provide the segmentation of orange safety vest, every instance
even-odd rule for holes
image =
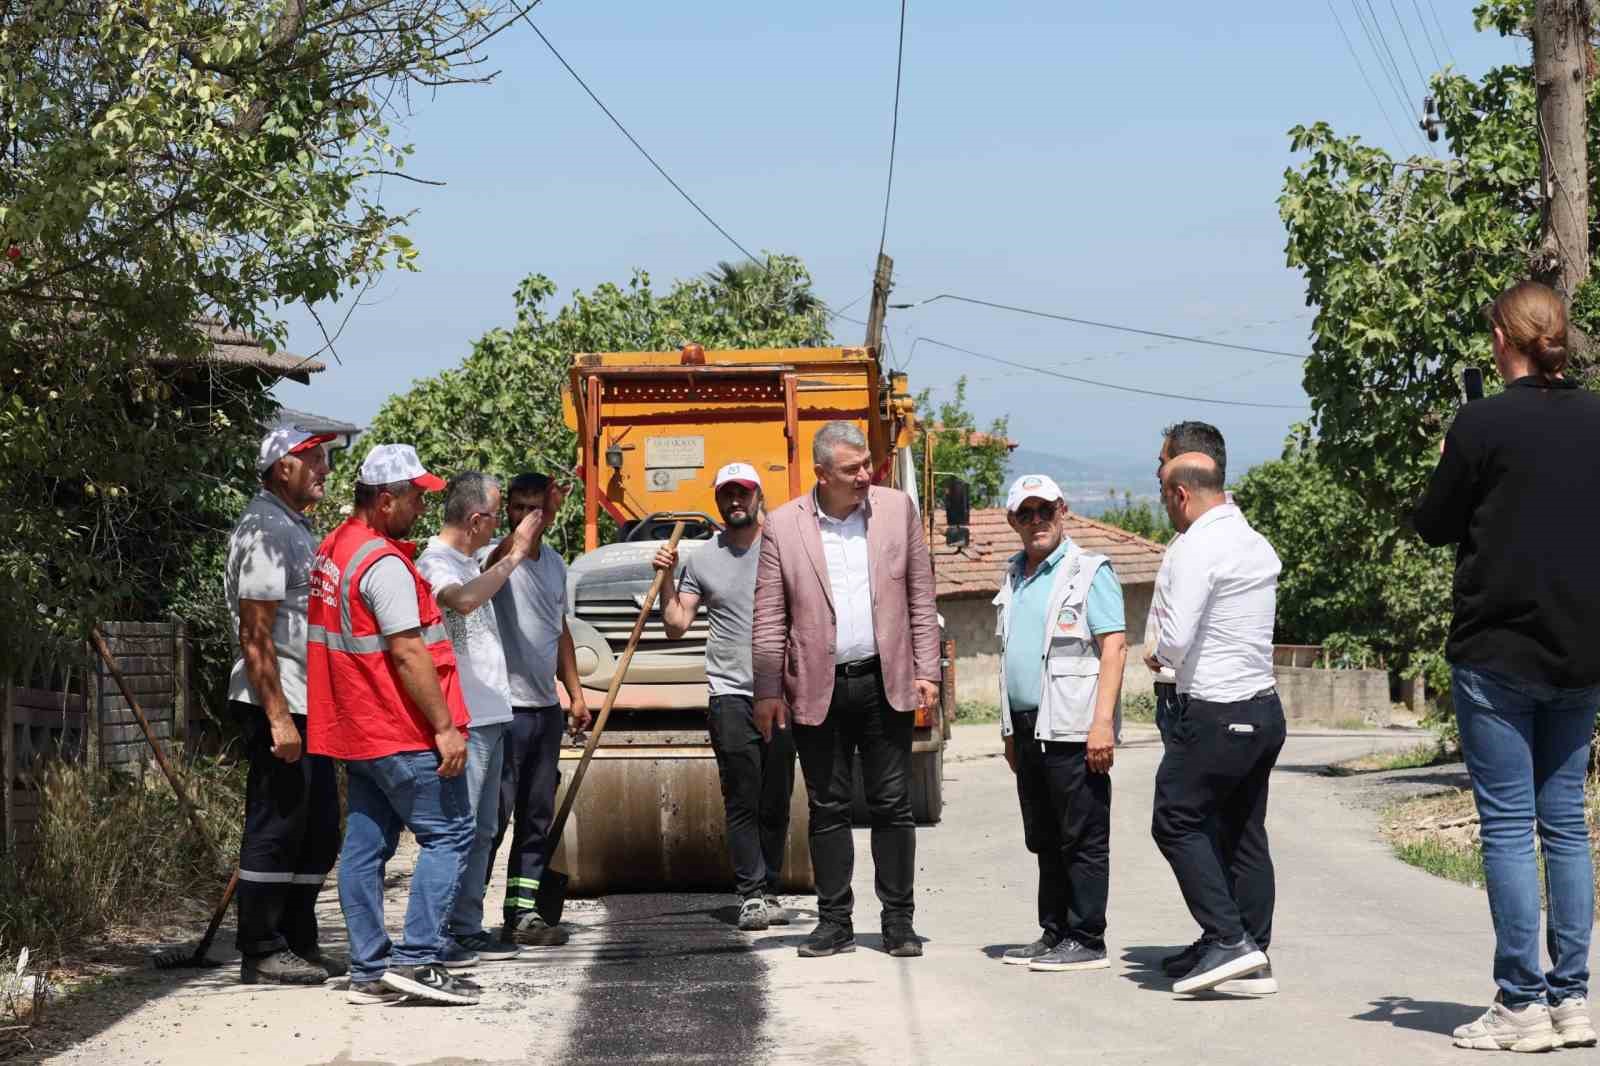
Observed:
[[[321,544],[311,569],[308,612],[307,683],[308,691],[307,752],[348,760],[365,760],[435,748],[435,730],[404,688],[389,656],[376,617],[359,592],[360,582],[372,565],[387,557],[401,558],[415,581],[422,635],[433,660],[454,724],[465,729],[470,719],[461,688],[456,658],[430,585],[411,562],[417,546],[388,538],[354,516],[335,529]]]

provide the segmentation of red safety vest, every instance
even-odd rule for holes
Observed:
[[[455,725],[465,729],[470,719],[461,688],[456,658],[430,585],[411,562],[417,546],[388,538],[354,516],[340,525],[322,543],[311,568],[308,613],[307,681],[308,685],[307,752],[348,760],[368,760],[403,752],[435,749],[435,730],[406,692],[391,661],[375,615],[359,593],[360,582],[372,565],[386,557],[400,557],[415,581],[422,635],[436,666],[440,683]]]

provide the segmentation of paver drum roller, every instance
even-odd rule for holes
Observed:
[[[727,847],[724,808],[717,763],[710,747],[608,747],[598,747],[552,864],[570,874],[572,894],[587,896],[630,891],[732,891],[734,880]],[[785,892],[812,892],[813,878],[807,842],[808,816],[804,786],[797,769],[782,882]],[[565,793],[579,754],[576,750],[563,750],[561,796]]]

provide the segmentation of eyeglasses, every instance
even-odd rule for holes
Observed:
[[[1014,512],[1015,517],[1020,524],[1029,525],[1037,521],[1051,521],[1057,513],[1057,505],[1052,502],[1034,507],[1023,507]]]

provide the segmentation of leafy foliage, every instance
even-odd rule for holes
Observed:
[[[446,0],[214,0],[56,0],[6,5],[0,23],[0,326],[0,627],[0,675],[20,672],[52,636],[78,635],[93,618],[154,616],[201,597],[190,549],[204,551],[224,534],[252,479],[249,448],[270,408],[264,378],[223,372],[205,360],[212,347],[202,317],[280,341],[283,326],[269,317],[274,306],[326,299],[369,283],[386,265],[414,263],[400,217],[381,206],[374,176],[399,171],[409,150],[390,141],[389,122],[405,115],[409,89],[471,79],[477,48],[515,11],[498,0],[471,8]],[[152,362],[159,352],[181,365]]]
[[[939,406],[929,425],[925,422],[913,446],[913,462],[919,474],[924,468],[924,450],[929,429],[933,429],[933,460],[936,496],[947,477],[959,478],[968,482],[970,505],[975,508],[995,507],[1003,503],[1007,462],[1009,455],[1008,418],[995,418],[986,430],[979,430],[975,416],[967,408],[966,379],[963,375],[956,382],[953,395]],[[915,397],[918,412],[933,411],[931,390],[925,389]]]
[[[1161,544],[1169,543],[1176,534],[1164,509],[1145,500],[1135,502],[1131,493],[1123,492],[1123,503],[1110,506],[1099,516],[1099,520]]]
[[[1288,232],[1287,261],[1306,275],[1308,304],[1317,307],[1312,356],[1306,365],[1304,386],[1311,399],[1319,458],[1394,520],[1415,500],[1437,456],[1434,446],[1459,399],[1456,376],[1465,365],[1494,369],[1480,309],[1498,292],[1529,274],[1540,234],[1540,154],[1531,67],[1507,66],[1492,69],[1478,82],[1457,74],[1437,75],[1432,82],[1453,158],[1412,157],[1402,161],[1320,123],[1293,128],[1290,143],[1309,158],[1286,174],[1279,210]],[[1477,25],[1508,35],[1521,32],[1532,7],[1528,0],[1488,0],[1475,7]],[[1576,326],[1593,332],[1600,300],[1592,292],[1577,302]],[[1590,166],[1600,165],[1600,124],[1590,123]],[[1600,102],[1600,80],[1590,80],[1590,109]]]
[[[693,340],[708,349],[809,346],[828,337],[824,311],[811,293],[811,278],[798,258],[771,254],[759,274],[735,270],[736,281],[722,274],[677,282],[665,296],[656,295],[647,272],[637,271],[625,287],[607,283],[573,297],[553,314],[548,308],[557,285],[544,275],[532,274],[520,284],[515,294],[516,320],[510,327],[492,329],[477,340],[460,366],[424,379],[386,401],[368,429],[370,442],[411,442],[428,468],[447,474],[470,469],[507,477],[526,471],[563,472],[572,469],[577,453],[575,434],[563,423],[561,394],[575,353],[674,350]],[[582,546],[581,495],[572,494],[548,537],[556,549],[568,555]],[[351,500],[355,475],[366,449],[358,447],[340,456],[328,483],[328,499],[342,505]],[[437,513],[425,524],[437,526]]]

